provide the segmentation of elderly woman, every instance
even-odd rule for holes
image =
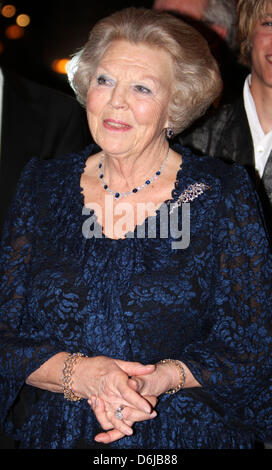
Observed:
[[[80,153],[55,161],[42,162],[34,158],[23,172],[2,242],[1,263],[1,416],[5,430],[18,439],[20,448],[77,448],[102,446],[129,448],[251,448],[255,440],[271,438],[271,367],[272,363],[271,292],[271,258],[255,195],[242,168],[204,157],[196,157],[186,148],[169,146],[168,138],[182,130],[203,113],[220,92],[221,84],[216,65],[203,38],[194,29],[172,16],[150,10],[132,8],[118,12],[98,23],[81,53],[73,84],[79,99],[86,107],[89,125],[95,143]]]

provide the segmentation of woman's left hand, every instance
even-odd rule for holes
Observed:
[[[97,419],[100,423],[105,431],[100,433],[95,436],[95,441],[105,443],[103,444],[108,444],[124,437],[128,434],[123,433],[119,430],[113,427],[112,423],[107,416],[105,405],[104,401],[101,398],[93,396],[91,400],[88,400],[88,402],[92,408],[95,414]],[[126,424],[132,429],[133,424],[140,421],[149,420],[155,418],[157,415],[156,411],[154,410],[149,414],[128,406],[125,406],[122,411],[123,419],[122,421]],[[157,402],[157,398],[154,396],[145,396],[152,406],[154,408]]]
[[[168,362],[164,363],[157,363],[154,371],[146,375],[133,376],[129,383],[131,387],[131,381],[134,382],[133,389],[139,393],[143,397],[153,394],[152,395],[158,396],[166,392],[171,389],[175,389],[179,384],[181,379],[179,370],[177,366],[172,362]],[[185,364],[181,362],[185,375],[185,379],[184,388],[195,387],[201,387],[201,385],[194,377],[189,369]]]

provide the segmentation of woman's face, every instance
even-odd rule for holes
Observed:
[[[139,155],[149,148],[154,148],[154,144],[164,141],[164,130],[168,125],[168,106],[171,95],[173,79],[173,65],[171,57],[168,53],[161,49],[143,44],[138,45],[123,41],[115,41],[109,47],[102,58],[91,81],[87,97],[87,116],[90,128],[94,139],[107,155],[121,156]]]

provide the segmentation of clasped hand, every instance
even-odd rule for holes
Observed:
[[[106,431],[95,436],[95,440],[107,444],[115,441],[127,435],[133,434],[132,426],[136,422],[153,419],[157,414],[154,408],[157,403],[157,397],[169,388],[169,376],[162,374],[161,368],[154,365],[146,365],[136,362],[130,362],[108,358],[104,356],[92,358],[83,358],[77,366],[74,376],[74,392],[86,398],[103,430]],[[123,419],[121,420],[116,417],[115,413],[119,406],[123,407],[122,413]]]

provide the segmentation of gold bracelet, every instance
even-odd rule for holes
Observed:
[[[67,359],[64,362],[63,374],[62,381],[62,385],[64,396],[68,401],[79,401],[83,398],[76,396],[72,389],[72,375],[74,371],[75,366],[79,358],[84,356],[83,354],[78,352],[79,353],[73,353],[68,355]]]
[[[171,363],[175,365],[177,367],[179,371],[180,379],[179,384],[173,389],[171,389],[164,393],[171,394],[173,394],[177,392],[183,388],[185,384],[186,378],[185,370],[181,362],[181,361],[170,359],[165,359],[160,361],[159,360],[158,364],[163,363],[161,364]]]

